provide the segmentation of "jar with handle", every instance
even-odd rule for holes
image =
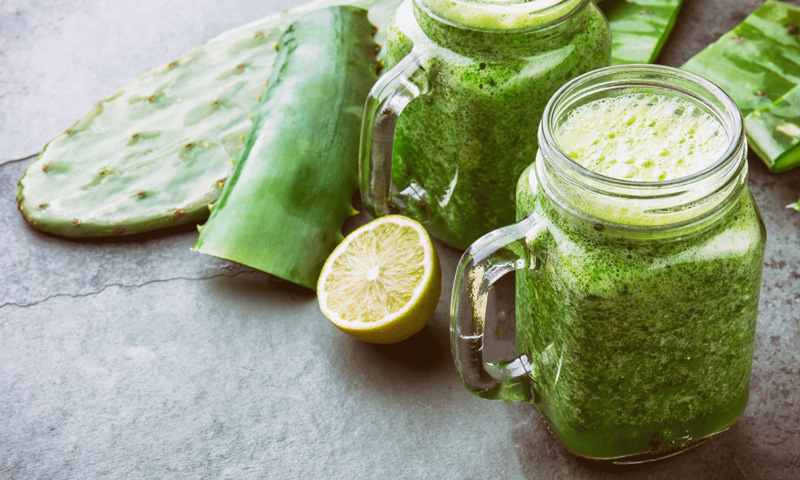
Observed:
[[[449,245],[463,249],[484,234],[514,220],[513,200],[516,178],[532,160],[537,148],[536,128],[548,99],[564,84],[576,76],[610,63],[610,30],[604,16],[590,0],[406,0],[394,15],[388,33],[388,59],[392,68],[381,77],[372,90],[365,106],[360,153],[360,186],[364,207],[374,216],[401,213],[423,222],[432,235]]]
[[[591,72],[564,86],[549,103],[539,129],[540,147],[537,159],[519,178],[516,206],[519,223],[489,233],[466,250],[456,271],[451,312],[451,337],[455,364],[467,388],[479,397],[534,403],[560,441],[574,453],[591,459],[623,463],[653,460],[677,454],[729,428],[742,414],[747,404],[766,237],[763,221],[747,185],[747,145],[739,108],[719,87],[691,73],[666,67],[627,64]],[[638,150],[657,156],[670,148],[701,149],[703,141],[723,141],[718,156],[708,158],[708,166],[685,176],[656,182],[606,177],[576,162],[560,136],[566,122],[581,122],[581,106],[595,106],[589,133],[597,136],[596,142],[643,142]],[[500,276],[516,271],[516,359],[509,362],[487,362],[482,353],[494,330],[486,309],[488,293]],[[602,116],[614,111],[605,100],[623,95],[648,106],[667,101],[661,117],[644,119],[631,115],[621,124],[640,134],[620,141],[621,130],[608,134]],[[676,155],[674,169],[686,158]]]

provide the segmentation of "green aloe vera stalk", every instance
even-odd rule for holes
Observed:
[[[658,56],[673,28],[683,0],[604,0],[599,6],[608,19],[612,32],[612,64],[645,63],[652,63]]]
[[[222,188],[244,146],[243,136],[253,128],[249,115],[256,112],[278,53],[275,48],[283,31],[290,23],[319,8],[348,2],[333,0],[318,1],[256,21],[218,36],[172,62],[145,75],[98,103],[82,118],[47,144],[23,175],[17,197],[18,207],[29,224],[38,229],[66,237],[89,237],[130,234],[204,220],[209,214],[207,205],[219,199]],[[385,26],[400,0],[359,0],[352,2],[372,9],[370,15],[380,25]],[[377,42],[386,38],[383,27],[376,37]]]
[[[796,87],[783,97],[772,104],[757,110],[748,115],[745,122],[749,145],[766,164],[772,172],[782,172],[800,166],[800,87]]]
[[[736,102],[745,116],[760,108],[770,105],[800,83],[800,7],[776,1],[767,1],[742,23],[693,57],[682,68],[706,77],[724,89]]]
[[[207,223],[203,226],[193,250],[234,261],[313,289],[325,260],[342,238],[341,229],[345,218],[355,213],[350,200],[357,187],[357,161],[362,110],[366,97],[376,78],[376,48],[366,10],[353,7],[332,7],[313,12],[292,24],[280,40],[279,55],[241,157]]]

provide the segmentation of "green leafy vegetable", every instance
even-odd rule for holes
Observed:
[[[658,56],[673,28],[683,0],[606,0],[599,5],[608,19],[612,32],[612,64],[643,63],[652,63]]]
[[[366,10],[353,7],[336,7],[314,11],[292,24],[281,38],[278,58],[242,155],[192,250],[238,262],[313,289],[325,260],[342,238],[341,228],[346,217],[354,213],[351,198],[357,187],[357,160],[362,112],[365,99],[376,78],[376,48]]]
[[[796,87],[783,97],[772,104],[761,108],[748,115],[745,122],[749,145],[773,172],[782,172],[800,165],[800,87]]]
[[[744,22],[690,59],[682,68],[706,77],[724,89],[736,102],[745,116],[758,109],[770,105],[800,83],[800,38],[798,28],[800,24],[800,7],[776,1],[766,1],[763,5],[746,18]]]

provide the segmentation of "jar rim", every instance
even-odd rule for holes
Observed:
[[[566,211],[595,223],[599,222],[624,235],[652,235],[656,230],[668,236],[679,235],[713,223],[726,212],[747,184],[747,144],[741,112],[733,100],[718,86],[696,74],[666,66],[632,64],[602,68],[578,77],[565,85],[553,96],[546,107],[539,128],[539,153],[534,170],[548,196]],[[578,106],[596,99],[614,96],[624,93],[647,93],[679,96],[694,103],[715,118],[727,132],[729,143],[724,152],[709,167],[683,177],[657,182],[641,182],[608,177],[580,165],[563,151],[556,140],[556,130],[561,120]]]
[[[724,90],[709,80],[691,72],[668,66],[643,64],[627,64],[601,68],[577,77],[566,84],[552,96],[545,109],[540,126],[540,146],[544,151],[546,161],[556,163],[560,170],[566,170],[611,189],[635,190],[641,194],[648,191],[658,192],[670,187],[684,187],[718,174],[734,161],[736,152],[740,150],[745,140],[744,122],[738,106]],[[599,90],[623,87],[647,87],[674,92],[687,93],[702,100],[714,99],[723,107],[721,111],[712,108],[708,101],[703,103],[722,118],[718,118],[728,132],[729,140],[726,150],[708,167],[686,176],[663,181],[647,182],[608,177],[588,169],[576,162],[563,151],[556,140],[554,129],[558,119],[569,105],[580,97]],[[673,83],[676,78],[700,88],[688,93]],[[626,74],[616,79],[609,78],[622,73]]]
[[[438,21],[454,27],[489,33],[513,32],[517,33],[536,30],[549,26],[562,20],[592,0],[412,0],[415,6],[432,18]],[[476,9],[480,15],[469,16],[463,14],[457,17],[453,15],[451,7],[460,8],[465,10]],[[478,18],[480,26],[469,21]],[[485,10],[489,9],[497,9],[494,14]]]

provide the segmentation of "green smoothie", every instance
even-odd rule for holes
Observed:
[[[547,102],[559,87],[580,74],[610,64],[610,34],[606,20],[594,4],[585,0],[538,0],[530,2],[486,2],[419,0],[419,4],[408,0],[401,5],[392,21],[388,35],[388,59],[394,65],[413,50],[419,53],[430,83],[431,92],[415,99],[406,107],[398,121],[394,146],[393,179],[398,189],[423,192],[423,203],[406,213],[425,221],[430,232],[449,245],[463,249],[485,233],[514,220],[514,191],[517,178],[534,157],[538,146],[535,131]]]
[[[592,458],[658,457],[677,452],[731,426],[743,412],[747,403],[766,232],[747,186],[715,219],[704,221],[676,236],[609,235],[605,225],[650,225],[645,212],[608,203],[575,204],[591,217],[574,216],[543,193],[533,165],[520,176],[517,193],[518,219],[537,214],[547,226],[529,240],[531,251],[539,257],[540,269],[517,271],[517,350],[528,356],[533,370],[530,396],[561,441],[576,454]],[[582,104],[554,132],[560,149],[578,164],[601,175],[637,182],[663,182],[705,171],[723,155],[730,141],[719,121],[688,101],[664,95],[625,94]],[[684,221],[690,221],[694,210],[686,210]]]

